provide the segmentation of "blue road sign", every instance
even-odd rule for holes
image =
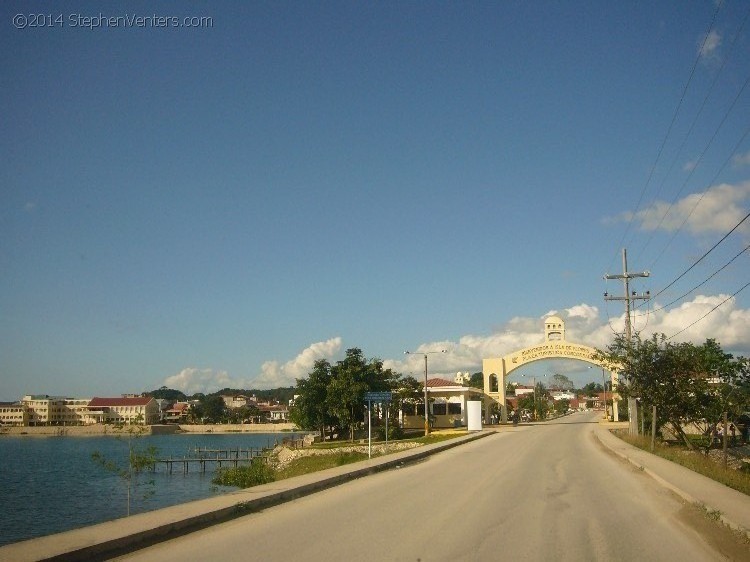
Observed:
[[[388,391],[379,391],[377,392],[366,392],[364,398],[365,401],[372,402],[388,402],[392,401],[392,392]]]

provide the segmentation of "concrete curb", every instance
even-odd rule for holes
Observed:
[[[205,499],[165,508],[91,526],[19,542],[0,547],[0,562],[64,561],[69,562],[103,560],[130,552],[210,526],[320,491],[365,476],[422,460],[432,455],[494,434],[495,430],[484,430],[477,433],[348,465]]]
[[[731,529],[743,534],[750,539],[750,498],[741,493],[687,468],[629,444],[615,436],[605,427],[599,425],[594,431],[594,437],[610,451],[654,479],[657,483],[676,494],[690,504],[700,506],[708,510],[719,514],[719,520]],[[743,520],[744,524],[727,515],[727,511],[737,513],[736,505],[731,505],[727,502],[748,506],[746,516]],[[712,488],[722,493],[705,492],[701,494],[695,493],[695,482],[703,480],[698,484],[708,490]]]

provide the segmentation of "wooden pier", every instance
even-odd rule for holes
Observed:
[[[208,465],[216,469],[226,466],[237,467],[241,464],[250,464],[254,459],[267,457],[270,450],[266,448],[232,449],[216,449],[194,448],[190,450],[190,456],[180,458],[156,459],[154,467],[162,464],[171,475],[174,471],[175,465],[181,467],[183,474],[188,474],[192,464],[200,473],[205,473]]]
[[[156,459],[152,470],[156,470],[158,465],[163,465],[169,474],[173,473],[176,466],[182,469],[182,474],[188,474],[192,466],[200,472],[205,473],[208,465],[218,470],[226,465],[235,468],[243,464],[249,464],[256,458],[267,458],[274,447],[214,449],[198,447],[194,447],[188,450],[188,456],[180,458]],[[303,439],[284,439],[282,443],[292,448],[301,448],[303,444]]]

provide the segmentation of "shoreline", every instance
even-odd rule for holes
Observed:
[[[0,438],[5,435],[10,436],[40,437],[79,436],[118,436],[127,435],[131,430],[136,433],[144,435],[215,434],[280,433],[302,432],[292,423],[279,423],[275,424],[211,424],[203,425],[177,424],[142,426],[133,425],[129,426],[102,425],[80,426],[17,426],[0,428]]]

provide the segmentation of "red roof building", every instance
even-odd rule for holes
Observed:
[[[129,397],[109,398],[95,397],[89,402],[87,415],[88,423],[105,423],[151,425],[159,422],[159,405],[153,397]]]

